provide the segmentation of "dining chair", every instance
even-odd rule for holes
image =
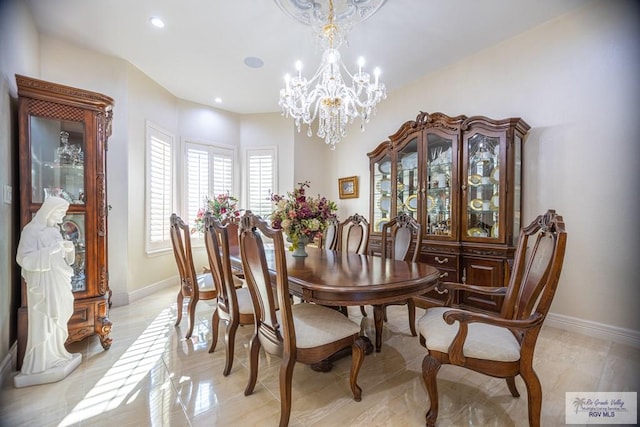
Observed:
[[[289,295],[288,278],[283,235],[281,231],[271,228],[267,222],[247,210],[241,219],[240,232],[240,248],[244,272],[253,302],[255,320],[255,331],[250,343],[250,377],[244,394],[248,396],[253,393],[257,379],[259,353],[261,346],[269,354],[280,356],[281,360],[279,379],[281,410],[279,426],[283,427],[289,424],[292,401],[292,379],[295,363],[314,364],[318,363],[340,350],[351,346],[352,356],[350,376],[350,386],[355,400],[360,401],[362,392],[357,383],[357,377],[364,358],[364,341],[360,335],[360,326],[336,310],[312,303],[304,303],[292,304]],[[273,285],[262,236],[272,239],[274,249],[269,254],[275,268],[275,289]],[[280,310],[275,310],[277,302]]]
[[[239,238],[239,221],[237,220],[232,221],[228,220],[225,220],[221,222],[222,225],[226,225],[228,239],[229,255],[240,257]],[[241,268],[236,268],[232,266],[233,278],[234,284],[236,288],[244,286],[245,282],[243,273]]]
[[[355,253],[366,254],[368,248],[369,224],[365,217],[357,213],[349,217],[344,221],[339,223],[337,229],[338,233],[335,248],[337,250],[342,250]],[[360,306],[361,316],[368,317],[364,306]],[[340,311],[347,313],[347,307],[340,307]]]
[[[339,222],[337,217],[331,217],[327,223],[327,227],[322,236],[321,241],[320,247],[325,249],[332,250],[336,250],[338,245],[338,232]]]
[[[436,377],[442,364],[456,365],[491,376],[505,379],[509,390],[513,397],[519,397],[515,382],[515,376],[520,374],[527,388],[529,426],[539,427],[542,401],[542,387],[533,367],[533,358],[536,342],[557,288],[565,252],[567,235],[562,217],[553,210],[548,210],[545,214],[538,216],[531,224],[520,231],[512,273],[507,287],[491,288],[447,282],[438,285],[441,291],[448,292],[447,305],[451,304],[455,293],[461,291],[494,296],[503,294],[504,300],[499,316],[446,307],[436,307],[428,309],[418,322],[419,341],[428,351],[422,362],[422,375],[429,397],[430,407],[426,415],[426,426],[434,426],[438,415],[438,393]]]
[[[410,262],[416,262],[419,254],[421,242],[421,224],[416,221],[412,216],[402,211],[395,217],[385,223],[382,229],[381,242],[381,256],[385,258]],[[384,320],[387,321],[386,312],[387,305],[407,305],[410,330],[413,337],[417,335],[415,324],[415,304],[412,298],[406,300],[384,304]],[[414,243],[413,250],[410,250]]]
[[[231,371],[234,359],[235,339],[237,328],[241,325],[247,325],[254,324],[254,315],[251,297],[247,287],[237,287],[235,281],[239,280],[233,273],[230,258],[230,242],[234,232],[237,233],[238,228],[237,224],[229,223],[224,225],[210,213],[206,213],[205,218],[204,240],[209,263],[217,293],[216,304],[212,318],[212,342],[208,353],[214,352],[217,344],[220,319],[226,323],[225,343],[226,353],[226,361],[223,375],[227,376]]]
[[[357,213],[350,216],[344,221],[339,223],[338,228],[338,234],[337,249],[361,254],[366,254],[368,248],[369,224],[365,217]]]
[[[183,303],[185,298],[189,299],[187,308],[188,316],[188,326],[185,338],[189,339],[192,334],[194,326],[196,305],[199,300],[208,300],[215,299],[217,295],[213,280],[211,273],[207,273],[198,275],[196,274],[193,262],[189,226],[174,212],[170,218],[170,236],[174,254],[179,274],[180,284],[180,289],[177,296],[177,317],[175,325],[178,326],[182,319]]]

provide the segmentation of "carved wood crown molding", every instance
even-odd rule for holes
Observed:
[[[461,115],[452,117],[440,112],[430,113],[420,111],[415,120],[406,122],[399,128],[397,132],[389,137],[392,145],[394,145],[403,140],[410,134],[415,132],[419,132],[425,129],[432,129],[430,128],[441,129],[450,132],[460,132],[462,122],[466,120],[467,116]]]
[[[18,88],[18,95],[21,97],[41,99],[58,103],[67,103],[67,104],[100,111],[111,111],[115,102],[111,97],[95,92],[63,85],[16,74],[16,80]]]
[[[483,116],[473,116],[465,119],[461,125],[461,130],[465,131],[474,126],[478,126],[490,128],[491,130],[496,131],[507,130],[512,127],[517,131],[524,134],[530,130],[530,126],[519,117],[496,120]]]

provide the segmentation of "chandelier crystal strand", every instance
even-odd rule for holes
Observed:
[[[280,90],[279,106],[286,117],[292,117],[298,132],[304,122],[308,127],[307,135],[312,136],[311,123],[318,119],[317,135],[325,141],[334,150],[337,143],[346,136],[346,125],[354,122],[357,117],[361,117],[361,131],[376,111],[375,107],[381,100],[386,98],[386,89],[384,84],[379,81],[380,70],[376,67],[373,83],[370,75],[363,70],[365,60],[361,57],[358,62],[358,72],[352,75],[341,60],[340,52],[334,47],[334,43],[340,44],[344,39],[344,35],[334,21],[334,13],[333,0],[329,0],[328,22],[322,27],[321,36],[327,47],[322,56],[321,64],[312,78],[308,80],[302,76],[302,64],[298,61],[296,65],[297,74],[293,77],[285,75],[285,88]],[[349,87],[343,79],[342,72],[343,70],[350,81]]]

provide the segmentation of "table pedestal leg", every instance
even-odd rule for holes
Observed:
[[[375,332],[376,337],[375,346],[376,352],[381,352],[382,336],[382,332],[384,316],[384,306],[380,305],[373,305],[374,314],[374,318]]]
[[[313,371],[320,372],[327,372],[331,371],[333,362],[343,357],[350,356],[352,351],[351,347],[345,347],[332,355],[330,357],[310,366]],[[365,355],[370,355],[373,351],[373,346],[370,339],[365,336],[361,336],[364,342],[365,346]]]

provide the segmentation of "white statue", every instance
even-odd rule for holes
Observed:
[[[22,276],[26,282],[28,311],[28,340],[20,374],[14,377],[14,386],[21,387],[58,381],[64,378],[81,363],[81,354],[68,353],[64,345],[68,335],[67,323],[74,311],[74,297],[72,293],[71,280],[74,271],[70,265],[74,263],[75,251],[73,242],[64,240],[58,226],[62,221],[69,206],[67,201],[58,197],[48,197],[34,217],[22,230],[17,251],[16,261],[22,268]]]

